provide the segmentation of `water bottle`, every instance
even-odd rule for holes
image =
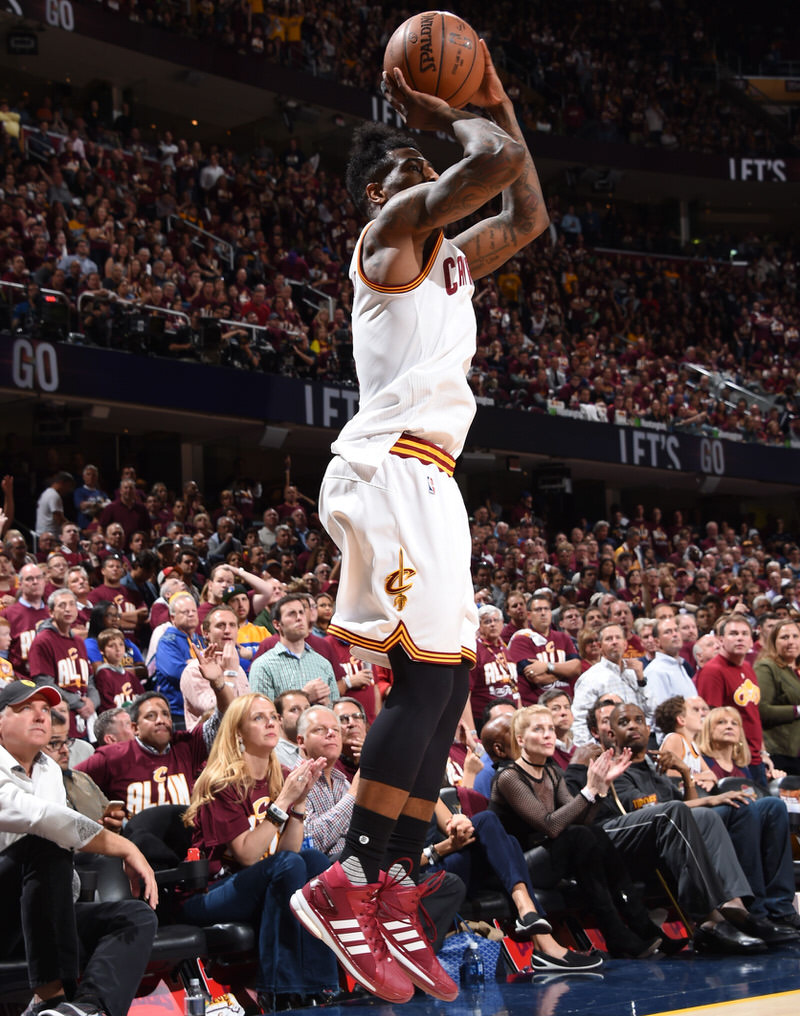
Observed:
[[[484,985],[484,967],[477,942],[471,938],[464,951],[459,970],[461,988],[476,988]]]
[[[196,977],[189,980],[189,985],[185,992],[184,1012],[184,1016],[205,1016],[205,997],[201,989],[200,982]]]

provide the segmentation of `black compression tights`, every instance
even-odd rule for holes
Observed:
[[[445,765],[459,719],[468,695],[469,671],[466,665],[452,667],[412,662],[401,648],[389,652],[393,675],[393,686],[385,704],[371,728],[362,749],[360,768],[361,778],[409,792],[411,797],[434,802],[444,779]],[[401,855],[416,863],[424,843],[427,822],[409,817],[385,816],[355,804],[341,859],[357,858],[368,882],[375,882],[379,869]]]
[[[411,797],[435,801],[443,781],[446,761],[469,690],[469,670],[466,664],[454,667],[411,661],[400,646],[388,652],[393,675],[393,686],[364,743],[360,761],[361,777],[408,791]]]

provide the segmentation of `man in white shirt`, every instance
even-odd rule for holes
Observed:
[[[661,703],[672,696],[681,696],[687,699],[697,696],[696,688],[685,667],[681,656],[682,640],[677,619],[673,617],[665,617],[657,620],[652,631],[658,647],[654,658],[647,666],[644,673],[647,680],[647,694],[650,706],[653,711]]]
[[[573,733],[575,746],[580,746],[591,742],[592,738],[587,725],[587,713],[601,695],[612,693],[619,695],[624,702],[637,704],[648,714],[646,681],[640,659],[623,659],[627,641],[623,629],[619,624],[605,624],[599,631],[602,657],[600,661],[588,669],[576,682],[572,710],[574,716]]]
[[[74,485],[73,477],[68,472],[60,471],[53,478],[50,485],[43,491],[37,503],[36,522],[36,531],[38,536],[45,532],[60,533],[62,526],[66,520],[64,513],[63,495],[69,493]]]
[[[59,689],[23,680],[10,683],[0,693],[0,955],[8,955],[20,939],[24,942],[30,985],[34,994],[26,1013],[30,1016],[126,1016],[146,966],[157,927],[152,908],[159,897],[153,872],[136,846],[68,807],[60,767],[42,751],[52,735],[50,709],[61,701]],[[72,850],[121,858],[134,895],[142,894],[142,900],[123,900],[112,903],[74,903]],[[79,986],[80,961],[84,966]]]

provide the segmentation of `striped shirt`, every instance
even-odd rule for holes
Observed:
[[[251,691],[263,694],[274,700],[276,696],[285,691],[300,690],[311,681],[319,678],[326,682],[330,689],[330,704],[338,700],[339,694],[333,669],[329,661],[305,644],[302,655],[296,656],[282,643],[280,642],[254,661],[250,670],[249,679]]]
[[[323,775],[309,790],[306,801],[306,816],[304,824],[304,834],[311,838],[313,847],[332,857],[338,856],[344,847],[345,835],[349,827],[355,798],[354,794],[349,793],[351,784],[341,772],[334,768],[330,772],[331,785],[329,786]]]

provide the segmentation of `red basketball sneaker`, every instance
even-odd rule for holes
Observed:
[[[344,968],[368,991],[389,1002],[403,1003],[410,1000],[414,992],[413,985],[400,963],[390,954],[377,922],[377,901],[382,889],[381,882],[360,886],[351,884],[340,864],[336,863],[291,896],[290,905],[296,917],[308,930],[331,948]]]
[[[380,878],[381,888],[378,899],[378,923],[390,952],[401,965],[412,982],[427,993],[440,1000],[451,1001],[457,997],[459,989],[440,964],[422,927],[419,915],[419,908],[421,900],[439,887],[444,876],[444,871],[417,886],[402,886],[398,880],[381,871]],[[430,920],[423,908],[426,919]]]

